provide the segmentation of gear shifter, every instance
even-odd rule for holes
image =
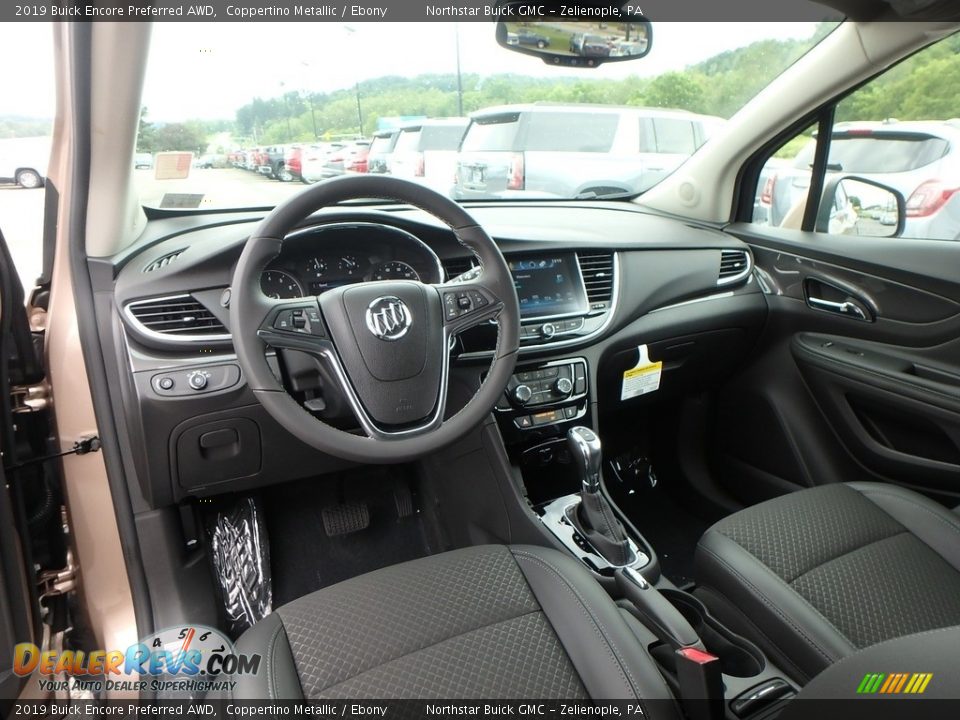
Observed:
[[[568,519],[594,550],[612,565],[623,566],[630,564],[635,557],[623,528],[606,499],[600,492],[600,475],[602,456],[600,439],[593,431],[585,427],[580,426],[569,429],[567,436],[569,448],[581,480],[581,501],[568,514]]]

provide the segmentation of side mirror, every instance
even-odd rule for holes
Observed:
[[[544,6],[509,0],[498,5],[497,10],[501,20],[497,23],[496,38],[500,45],[509,50],[541,58],[547,64],[562,67],[594,68],[605,63],[640,59],[650,53],[653,38],[652,25],[633,7],[616,8],[617,15],[602,17],[555,17],[544,13]],[[539,17],[547,17],[546,21],[535,20]]]
[[[838,176],[826,180],[814,231],[833,234],[878,237],[897,237],[903,232],[906,215],[905,198],[899,191],[870,179],[850,176]]]

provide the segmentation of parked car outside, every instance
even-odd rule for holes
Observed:
[[[327,160],[330,155],[337,152],[343,148],[345,144],[341,142],[324,142],[311,144],[305,147],[301,155],[301,181],[308,184],[316,182],[324,178],[324,167]]]
[[[369,173],[376,174],[386,173],[388,169],[388,159],[394,148],[400,131],[398,129],[375,132],[369,151],[367,164]]]
[[[302,179],[302,163],[303,145],[299,144],[287,145],[284,157],[284,167],[278,179],[284,182],[288,182]]]
[[[949,240],[960,240],[960,121],[888,121],[839,123],[833,128],[827,174],[853,175],[870,179],[899,191],[906,200],[906,214],[903,237]],[[813,138],[796,156],[790,165],[771,175],[762,187],[760,202],[768,207],[769,223],[779,227],[794,205],[805,202],[810,184],[810,170],[817,141]],[[883,225],[896,225],[896,212],[886,212],[877,219]]]
[[[417,181],[447,195],[454,176],[458,148],[469,122],[468,118],[439,118],[425,120],[402,127],[388,162],[389,172],[396,176]]]
[[[322,177],[327,178],[339,176],[349,171],[354,172],[366,172],[366,159],[370,144],[370,140],[359,140],[344,145],[328,156],[322,170]],[[363,170],[354,169],[361,160],[362,155]]]
[[[363,143],[356,143],[353,149],[344,160],[344,170],[349,173],[368,173],[368,159],[371,145],[367,142]]]
[[[516,30],[517,44],[522,45],[535,46],[541,49],[548,47],[551,43],[549,38],[526,28],[521,28]]]
[[[643,192],[671,172],[707,141],[714,130],[724,121],[720,118],[673,110],[578,104],[536,103],[489,108],[473,114],[456,163],[454,197],[459,199],[509,197],[558,197],[599,196]]]
[[[260,155],[260,163],[257,168],[258,172],[269,177],[276,179],[283,173],[285,162],[285,147],[282,145],[273,145],[265,147]]]

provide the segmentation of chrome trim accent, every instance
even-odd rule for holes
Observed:
[[[720,293],[716,293],[660,307],[651,310],[646,314],[649,314],[705,302],[733,297],[735,293],[732,290]]]
[[[618,309],[620,286],[620,271],[619,252],[613,250],[613,288],[610,303],[610,307],[602,324],[596,329],[589,333],[572,338],[545,344],[531,344],[525,345],[521,344],[517,354],[521,355],[550,350],[577,347],[591,342],[604,333],[612,323]],[[465,360],[486,359],[493,355],[493,351],[482,351],[462,354],[457,358]]]
[[[387,224],[362,221],[354,222],[343,221],[332,223],[320,223],[295,230],[285,236],[284,241],[304,235],[326,230],[347,227],[375,227],[379,229],[386,228],[404,235],[418,245],[432,257],[437,270],[437,285],[445,282],[445,272],[441,260],[429,245],[413,234],[401,228]]]
[[[377,338],[384,341],[395,341],[406,335],[413,323],[412,315],[409,309],[401,299],[395,296],[382,296],[375,299],[369,304],[365,313],[365,319],[368,330]]]
[[[724,286],[740,282],[749,276],[753,269],[753,261],[752,254],[749,250],[729,249],[738,252],[743,252],[746,258],[747,264],[747,268],[736,275],[726,278],[718,278],[716,285],[719,286]],[[722,257],[723,249],[721,249],[721,259]]]
[[[232,341],[232,335],[228,333],[224,334],[194,335],[180,335],[161,333],[146,327],[133,313],[131,307],[156,302],[169,301],[188,298],[204,307],[190,292],[173,295],[152,297],[127,302],[123,308],[123,313],[127,320],[137,331],[145,336],[159,341],[183,344],[190,343],[217,342]]]
[[[639,570],[650,564],[650,558],[640,550],[632,538],[627,537],[630,549],[633,554],[633,560],[625,565],[614,565],[593,549],[586,551],[575,542],[574,536],[577,532],[567,518],[567,513],[575,510],[581,499],[580,494],[572,494],[552,501],[540,510],[540,520],[544,525],[572,555],[589,568],[608,572],[627,567]]]

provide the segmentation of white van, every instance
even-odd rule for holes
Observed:
[[[43,185],[46,174],[51,148],[51,139],[48,135],[43,137],[15,138],[0,140],[0,183],[14,183],[24,188],[36,188]]]

